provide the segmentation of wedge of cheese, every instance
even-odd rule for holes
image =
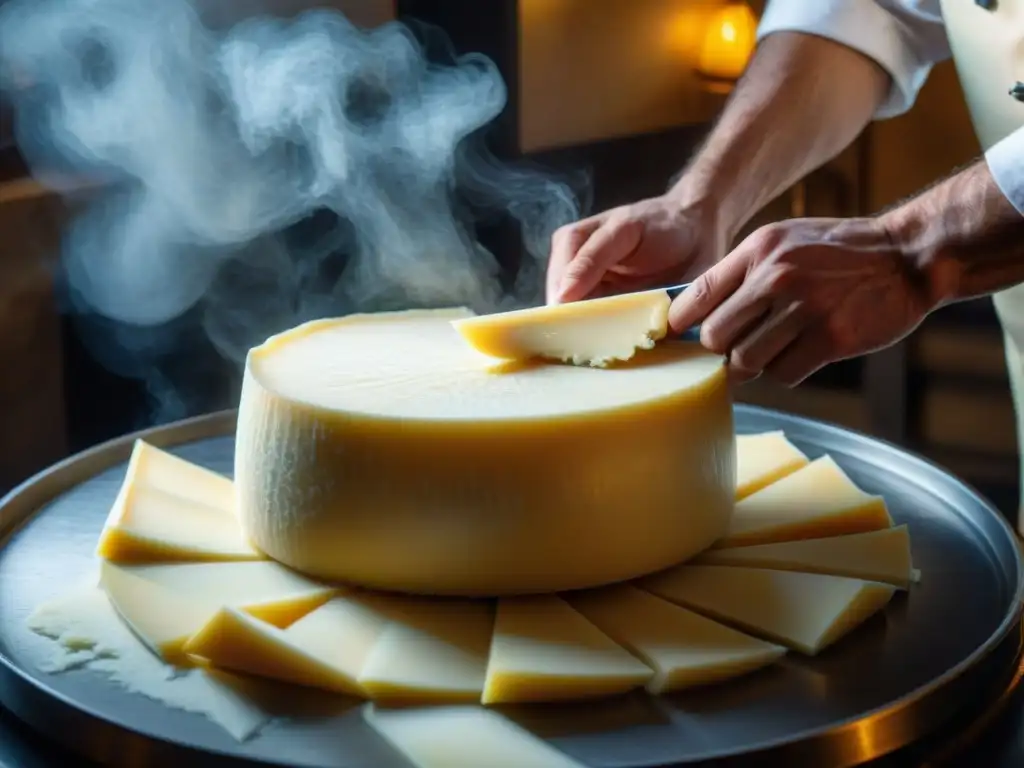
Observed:
[[[896,589],[891,585],[827,575],[727,566],[686,565],[639,581],[637,585],[660,597],[809,655],[814,655],[835,642],[887,605]]]
[[[737,500],[744,498],[807,465],[810,460],[788,440],[782,430],[755,434],[738,435],[736,439],[737,461],[737,485],[736,496]]]
[[[638,349],[651,349],[656,341],[666,336],[668,328],[668,311],[671,301],[666,290],[655,290],[459,319],[452,323],[461,336],[477,351],[493,357],[520,360],[543,358],[583,365],[602,367],[614,362],[632,359]]]
[[[184,646],[194,631],[205,624],[218,608],[212,604],[195,595],[187,596],[135,575],[109,562],[100,562],[100,584],[116,611],[131,630],[153,653],[171,663],[184,666],[189,664]]]
[[[236,608],[264,621],[279,627],[285,627],[329,600],[336,592],[336,588],[307,578],[271,561],[235,562],[158,565],[132,567],[126,571],[188,597],[200,596],[205,602],[220,606]]]
[[[630,585],[619,585],[602,589],[575,593],[567,597],[570,603],[615,641],[641,658],[657,671],[646,686],[651,693],[661,694],[730,679],[769,665],[786,653],[786,648],[752,637]]]
[[[247,673],[308,687],[318,688],[355,696],[365,696],[366,692],[357,680],[373,647],[387,623],[388,619],[354,594],[345,594],[335,598],[283,630],[232,608],[223,608],[185,644],[184,651],[205,660],[216,667]]]
[[[194,561],[257,560],[265,557],[248,542],[234,513],[232,482],[228,479],[137,441],[123,482],[100,537],[97,553],[101,558],[120,563],[139,563],[189,560]]]
[[[907,525],[843,536],[722,549],[713,549],[693,559],[692,564],[745,566],[842,576],[888,583],[905,590],[916,579],[911,557],[910,539]]]
[[[727,532],[735,494],[735,441],[730,393],[723,360],[690,343],[667,341],[634,360],[606,370],[535,362],[494,372],[494,359],[467,347],[450,322],[470,315],[464,309],[386,313],[312,322],[272,338],[248,354],[237,428],[235,480],[243,529],[260,550],[300,572],[375,590],[466,597],[555,592],[619,582],[674,565],[704,550]]]
[[[389,618],[362,669],[358,682],[373,700],[390,704],[479,702],[485,687],[489,649],[494,623],[494,605],[488,601],[448,599],[404,598],[380,595],[373,598],[373,605]]]
[[[743,546],[857,533],[891,527],[893,523],[883,498],[860,490],[830,456],[824,456],[787,476],[736,503],[728,534],[714,545],[719,548]]]
[[[619,645],[557,595],[501,599],[498,604],[482,700],[483,704],[518,703],[581,699],[616,695],[642,686],[653,676],[653,670]]]
[[[482,707],[465,706],[399,710],[369,707],[363,715],[369,725],[417,768],[583,768],[582,764],[572,759],[495,712]]]

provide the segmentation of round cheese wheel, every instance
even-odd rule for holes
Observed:
[[[629,579],[679,563],[708,548],[729,526],[735,490],[735,447],[730,392],[722,359],[690,343],[666,342],[608,370],[547,363],[504,363],[471,349],[450,325],[468,310],[430,310],[373,314],[311,322],[267,340],[248,355],[238,418],[235,475],[240,520],[252,542],[269,556],[306,574],[376,589],[425,594],[481,596],[558,591],[591,587]]]

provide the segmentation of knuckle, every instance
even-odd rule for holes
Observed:
[[[720,328],[713,322],[706,321],[701,325],[700,332],[700,339],[702,346],[717,354],[725,354],[729,351],[726,345],[726,340]]]

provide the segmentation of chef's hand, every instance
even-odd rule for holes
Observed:
[[[937,304],[930,298],[927,280],[912,256],[899,251],[878,218],[851,219],[795,219],[764,227],[754,232],[722,260],[698,277],[673,303],[668,320],[676,333],[702,322],[701,341],[708,349],[728,356],[731,373],[740,381],[765,374],[792,387],[830,362],[862,355],[891,345],[911,332]]]
[[[553,236],[546,289],[548,303],[559,303],[668,285],[685,281],[704,271],[723,256],[727,243],[727,234],[718,222],[715,206],[701,202],[688,202],[680,193],[672,193],[613,209],[561,228]]]

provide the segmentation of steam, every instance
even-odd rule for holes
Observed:
[[[204,26],[197,8],[185,0],[13,0],[0,9],[0,86],[15,103],[19,144],[40,180],[69,193],[83,178],[98,185],[65,236],[62,259],[74,306],[132,326],[161,327],[191,311],[200,314],[204,328],[222,354],[236,362],[267,335],[313,317],[392,308],[465,304],[483,312],[540,301],[542,265],[552,230],[579,215],[570,187],[542,173],[500,164],[484,150],[475,133],[502,112],[506,90],[495,65],[482,55],[467,55],[446,64],[428,62],[410,30],[398,23],[362,32],[336,12],[311,11],[289,21],[260,17],[219,32]],[[505,213],[519,220],[529,258],[510,292],[502,289],[497,261],[475,238],[473,219]],[[319,242],[295,244],[286,233],[315,217],[329,224]]]

